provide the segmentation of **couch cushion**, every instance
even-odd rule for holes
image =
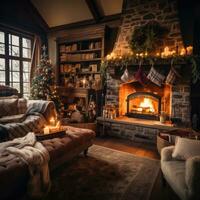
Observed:
[[[41,141],[41,142],[47,149],[50,155],[51,160],[53,160],[59,157],[60,156],[62,156],[64,154],[70,153],[70,151],[74,149],[76,145],[75,144],[69,137],[65,136],[66,137],[56,138],[50,139]]]
[[[4,116],[0,118],[0,124],[14,123],[18,123],[22,122],[25,118],[25,114],[17,114],[19,115]]]
[[[15,115],[18,114],[18,99],[16,98],[17,99],[13,98],[12,99],[10,98],[4,98],[0,99],[0,117],[5,116]]]
[[[18,101],[18,114],[22,114],[26,113],[27,109],[27,99],[23,98],[19,98]]]
[[[191,157],[195,156],[199,156],[200,154],[200,140],[196,140],[192,139],[178,137],[177,140],[176,145],[175,143],[175,148],[172,155],[173,158],[181,160],[186,160]]]
[[[21,160],[15,156],[10,154],[6,155],[3,156],[9,158],[5,158],[7,161],[8,162],[0,163],[0,175],[1,179],[0,183],[1,199],[15,199],[13,198],[8,198],[10,195],[15,196],[15,195],[25,191],[29,176],[28,168],[26,164]],[[1,157],[1,159],[5,159],[2,157]]]
[[[172,160],[174,161],[162,161],[161,164],[162,171],[164,175],[165,178],[170,185],[173,190],[178,194],[181,199],[185,199],[185,196],[186,198],[188,192],[187,187],[185,181],[185,162],[183,161],[176,161]]]

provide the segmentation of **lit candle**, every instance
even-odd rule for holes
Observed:
[[[50,124],[51,126],[55,126],[56,124],[56,120],[52,117],[50,120]]]
[[[87,87],[86,86],[86,79],[85,78],[82,80],[83,84],[83,88]]]
[[[183,56],[187,53],[186,52],[185,48],[182,48],[180,52],[180,55]]]
[[[50,130],[49,131],[49,127],[45,127],[43,130],[44,134],[49,134]]]
[[[188,46],[187,48],[186,46],[187,52],[187,54],[190,55],[193,53],[193,47],[192,46]]]

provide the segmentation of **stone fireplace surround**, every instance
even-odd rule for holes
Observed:
[[[127,110],[127,104],[126,99],[129,94],[136,92],[151,92],[157,94],[161,97],[161,111],[165,111],[170,118],[177,118],[186,126],[190,125],[190,78],[187,73],[183,72],[186,77],[172,86],[163,85],[162,87],[155,86],[154,84],[150,84],[145,87],[139,84],[135,83],[122,84],[120,77],[116,78],[111,75],[108,69],[107,79],[106,104],[110,104],[115,105],[118,110],[119,118],[112,120],[98,117],[97,122],[100,128],[98,129],[108,134],[137,141],[146,141],[155,143],[157,133],[161,131],[171,130],[175,128],[170,125],[162,124],[159,122],[148,120],[137,119],[124,117]],[[150,21],[155,20],[169,29],[169,33],[166,39],[159,47],[158,51],[162,50],[167,46],[171,49],[175,49],[177,46],[182,49],[183,43],[180,29],[180,25],[178,16],[177,1],[175,0],[167,1],[169,0],[127,0],[122,18],[122,22],[117,39],[113,51],[117,55],[123,55],[130,52],[129,43],[130,37],[134,29],[139,26],[147,23]],[[162,65],[160,68],[167,67]],[[170,61],[167,65],[170,67]]]
[[[163,87],[159,87],[150,82],[147,86],[143,86],[139,83],[131,83],[123,84],[120,80],[112,78],[111,74],[107,74],[107,82],[106,103],[108,104],[112,104],[116,106],[117,109],[118,107],[118,112],[119,116],[123,116],[126,114],[127,108],[127,104],[126,99],[129,94],[136,92],[150,92],[156,94],[158,94],[161,98],[161,111],[164,111],[170,118],[174,118],[179,119],[179,121],[183,123],[181,124],[189,125],[190,123],[190,82],[185,82],[187,81],[177,83],[173,86],[164,85]]]

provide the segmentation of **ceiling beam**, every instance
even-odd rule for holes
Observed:
[[[99,8],[98,8],[97,4],[95,0],[85,0],[86,3],[95,21],[95,22],[99,22],[102,17],[102,15]]]
[[[127,4],[127,0],[123,0],[122,7],[122,13],[124,13],[126,9]]]
[[[27,5],[29,9],[28,8],[29,15],[30,13],[33,17],[35,22],[36,21],[42,29],[46,32],[50,31],[49,30],[49,27],[45,20],[43,18],[40,14],[38,10],[37,9],[30,0],[26,0]]]
[[[91,25],[107,23],[114,21],[120,20],[121,18],[121,13],[117,14],[116,14],[102,17],[98,22],[96,22],[93,20],[86,20],[82,21],[69,24],[62,25],[53,27],[50,28],[50,32],[60,31],[65,30],[73,29],[87,26]]]

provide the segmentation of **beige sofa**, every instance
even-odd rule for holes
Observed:
[[[185,160],[179,160],[172,157],[173,152],[175,147],[174,146],[170,146],[162,149],[161,154],[161,168],[164,178],[169,184],[176,194],[183,200],[199,200],[200,198],[200,156],[196,156],[188,158],[185,162]]]

